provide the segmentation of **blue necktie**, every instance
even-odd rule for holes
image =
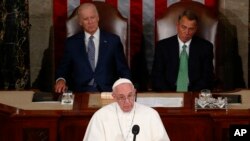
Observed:
[[[95,69],[95,46],[93,40],[94,36],[90,36],[89,38],[88,45],[88,57],[91,67],[94,72]],[[89,85],[93,85],[94,83],[94,79],[93,77],[89,83]]]
[[[88,56],[91,67],[94,72],[95,69],[95,46],[93,40],[94,36],[90,36],[89,38],[88,45]]]
[[[182,47],[183,49],[180,55],[180,60],[179,69],[177,81],[177,90],[175,91],[180,92],[187,92],[188,90],[188,56],[186,51],[186,47],[188,46],[184,45]]]

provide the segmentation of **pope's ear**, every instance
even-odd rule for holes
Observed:
[[[137,99],[137,91],[138,90],[134,89],[135,101],[136,103]]]
[[[134,88],[134,92],[136,95],[137,91],[136,88]]]
[[[112,97],[115,98],[115,95],[112,91]]]

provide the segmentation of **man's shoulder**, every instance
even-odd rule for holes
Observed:
[[[163,39],[158,41],[157,44],[156,43],[158,49],[160,50],[165,49],[163,50],[167,49],[170,49],[177,44],[178,44],[178,42],[177,35],[176,35],[166,38]]]
[[[119,36],[111,32],[101,29],[100,30],[100,36],[102,36],[112,38],[119,38]]]
[[[67,37],[67,41],[69,41],[79,39],[83,39],[84,37],[84,33],[82,32],[78,32],[80,33],[77,33],[69,37]]]
[[[198,36],[193,36],[192,41],[202,44],[200,43],[204,44],[211,45],[213,44],[209,41],[205,39]]]
[[[109,112],[113,111],[111,112],[115,111],[115,103],[111,103],[111,104],[106,105],[98,110],[97,109],[96,114],[107,114],[105,113]]]
[[[154,109],[151,107],[138,103],[136,103],[136,108],[137,112],[140,112],[150,114],[157,114],[158,112]]]
[[[177,40],[177,35],[173,35],[173,36],[159,40],[157,43],[158,44],[166,44],[173,43],[179,40]]]

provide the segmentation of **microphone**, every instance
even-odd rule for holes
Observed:
[[[140,131],[140,127],[138,125],[134,125],[132,128],[132,133],[134,134],[133,141],[136,141],[136,136],[139,132]]]

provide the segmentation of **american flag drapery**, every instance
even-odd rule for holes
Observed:
[[[99,1],[103,1],[108,3],[112,5],[118,9],[125,18],[128,18],[129,24],[129,38],[130,56],[131,60],[135,54],[141,49],[142,44],[144,44],[146,49],[147,62],[152,62],[151,57],[152,59],[155,36],[154,32],[155,30],[155,21],[163,12],[165,8],[177,2],[182,1],[180,0],[98,0]],[[54,22],[55,48],[54,52],[55,58],[56,66],[60,59],[63,51],[64,42],[66,35],[65,23],[67,16],[69,16],[75,7],[76,7],[81,3],[87,2],[91,2],[93,0],[54,0],[54,14],[53,18]],[[209,7],[213,8],[217,8],[217,0],[193,0],[202,3]]]

